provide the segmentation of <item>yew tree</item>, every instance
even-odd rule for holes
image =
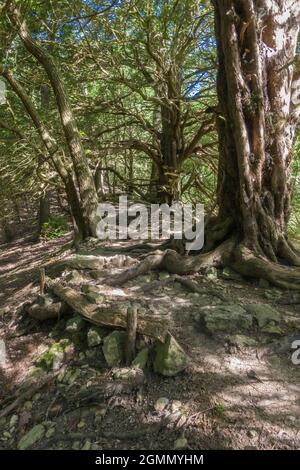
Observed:
[[[291,194],[290,176],[293,145],[300,112],[300,62],[296,52],[299,36],[300,0],[214,0],[215,30],[218,58],[217,90],[219,103],[215,111],[219,142],[219,158],[217,198],[219,215],[207,218],[205,234],[206,238],[203,253],[193,256],[182,256],[171,250],[149,257],[138,270],[160,267],[174,273],[181,274],[206,269],[213,265],[227,265],[246,276],[265,279],[280,287],[294,289],[300,289],[300,256],[288,239],[288,223],[291,210]],[[129,272],[122,274],[121,281],[134,277],[136,268],[132,268]]]
[[[221,1],[215,0],[215,27],[218,55],[218,68],[217,87],[219,103],[217,123],[219,139],[219,174],[218,197],[219,204],[218,231],[219,240],[213,240],[218,243],[234,233],[236,237],[236,245],[230,257],[230,263],[243,274],[266,278],[280,285],[299,286],[299,270],[281,268],[279,264],[300,266],[300,258],[288,239],[287,226],[290,214],[291,198],[290,174],[293,144],[300,111],[300,65],[297,53],[300,13],[300,0],[294,0],[225,0]]]

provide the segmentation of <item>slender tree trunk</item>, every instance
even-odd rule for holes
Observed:
[[[75,177],[74,173],[70,167],[66,164],[65,160],[59,154],[58,148],[55,141],[47,128],[43,123],[33,103],[21,84],[17,81],[9,70],[3,69],[0,72],[8,82],[13,90],[21,100],[37,131],[50,157],[53,166],[63,181],[68,201],[72,214],[74,229],[75,229],[76,239],[85,238],[91,234],[89,225],[86,220],[82,206],[82,203],[74,181]]]
[[[180,163],[183,146],[181,131],[181,127],[180,93],[181,88],[178,69],[170,67],[167,78],[167,86],[165,92],[168,98],[167,103],[161,106],[161,140],[160,144],[161,150],[161,164],[158,169],[158,195],[160,202],[170,203],[180,198],[181,189],[180,184]]]
[[[57,67],[52,57],[34,41],[28,29],[25,21],[22,21],[20,12],[14,1],[8,1],[8,14],[12,23],[17,29],[19,35],[26,49],[34,56],[44,69],[48,77],[55,95],[57,105],[61,120],[63,130],[73,164],[79,191],[85,224],[88,229],[89,235],[96,235],[97,218],[96,212],[98,201],[95,185],[82,144],[76,120],[73,113],[69,98]]]
[[[50,198],[49,191],[45,191],[40,197],[39,202],[39,232],[41,232],[44,224],[45,223],[49,221],[51,213],[50,212]]]
[[[287,225],[290,213],[291,190],[289,181],[293,141],[299,113],[299,74],[294,63],[299,28],[300,2],[289,0],[267,2],[263,0],[215,0],[215,21],[219,66],[217,83],[219,103],[218,129],[220,154],[219,169],[219,221],[231,219],[235,222],[227,227],[236,232],[243,245],[257,254],[275,262],[283,259],[288,263],[298,265],[299,260],[289,244],[287,237]]]

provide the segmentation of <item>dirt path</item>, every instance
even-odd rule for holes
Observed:
[[[245,282],[231,281],[216,278],[209,281],[210,288],[209,295],[203,287],[203,294],[190,293],[177,283],[171,283],[142,295],[136,293],[138,288],[167,274],[151,273],[128,283],[121,289],[125,297],[137,296],[153,303],[170,319],[171,330],[191,358],[191,363],[186,371],[172,378],[161,377],[150,371],[146,371],[146,382],[142,388],[130,394],[83,405],[75,398],[83,387],[93,387],[112,377],[113,372],[106,368],[100,346],[92,351],[83,343],[71,347],[66,359],[65,374],[33,396],[5,418],[0,418],[0,448],[15,448],[23,435],[34,426],[41,423],[44,430],[43,436],[31,447],[35,448],[150,449],[172,449],[178,439],[185,439],[183,446],[193,449],[244,448],[271,449],[300,449],[300,366],[292,365],[289,335],[299,333],[300,317],[299,306],[277,306],[283,317],[282,336],[261,335],[257,330],[248,331],[247,336],[256,342],[248,347],[232,340],[233,336],[225,333],[208,334],[196,317],[202,306],[221,304],[220,299],[211,293],[211,288],[221,291],[231,304],[264,303],[276,304],[266,298],[266,294],[274,292],[274,300],[280,292]],[[44,244],[34,244],[27,240],[21,240],[14,244],[3,246],[0,256],[1,307],[9,306],[11,310],[0,319],[0,340],[5,349],[0,365],[1,399],[8,397],[27,375],[37,356],[51,344],[64,336],[63,320],[58,330],[56,322],[36,323],[31,331],[20,335],[12,314],[13,310],[19,303],[37,294],[37,267],[47,262],[49,274],[54,274],[57,253],[66,240]],[[130,439],[130,432],[146,425],[148,431],[137,438]],[[55,430],[68,435],[70,439],[53,441]],[[163,422],[167,415],[171,419],[157,431],[156,425]],[[156,401],[164,397],[165,406],[158,406]],[[53,327],[58,335],[53,338]],[[104,433],[111,433],[109,439]]]

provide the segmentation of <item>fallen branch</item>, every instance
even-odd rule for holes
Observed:
[[[92,304],[80,293],[74,289],[64,286],[60,283],[54,283],[49,281],[47,283],[54,294],[67,304],[76,312],[81,315],[93,324],[101,326],[118,327],[127,329],[127,312],[129,307],[127,302],[116,302],[116,300],[107,300],[101,305]],[[144,335],[152,337],[164,341],[168,331],[168,320],[140,312],[139,311],[137,325],[137,332]]]

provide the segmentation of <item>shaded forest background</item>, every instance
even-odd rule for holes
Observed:
[[[84,1],[64,2],[18,2],[33,38],[54,61],[63,83],[78,130],[78,137],[100,200],[116,200],[119,193],[131,194],[136,199],[151,202],[168,202],[180,198],[185,202],[203,202],[208,215],[217,212],[218,139],[216,130],[217,108],[216,83],[217,64],[213,9],[210,2],[174,1],[168,2],[144,1],[129,2],[117,1],[113,3]],[[64,219],[55,215],[66,213],[66,220],[70,220],[70,195],[66,192],[77,171],[53,90],[46,72],[22,43],[6,14],[1,18],[1,62],[4,74],[11,74],[10,86],[6,79],[6,95],[0,107],[1,213],[2,239],[8,241],[27,225],[38,224],[51,223],[45,228],[50,238],[67,230]],[[299,131],[295,141],[291,181],[293,209],[288,228],[295,237],[299,232],[300,193],[299,186]],[[27,95],[37,120],[32,119],[24,101]]]

